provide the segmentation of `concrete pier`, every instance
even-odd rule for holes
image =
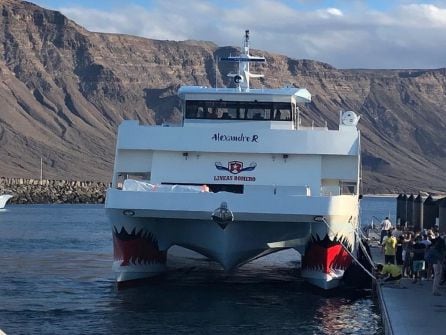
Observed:
[[[14,197],[8,202],[11,204],[55,204],[64,203],[77,204],[81,203],[86,204],[102,204],[105,200],[105,193],[107,188],[107,184],[101,182],[87,181],[50,180],[14,178],[8,178],[0,177],[0,194],[10,194]]]
[[[446,299],[446,286],[440,289],[442,296],[434,296],[432,293],[432,280],[421,281],[421,283],[413,284],[411,280],[407,278],[403,278],[399,287],[393,284],[376,285],[377,293],[381,309],[384,327],[386,335],[437,335],[445,333]],[[378,263],[382,263],[384,259],[381,248],[376,246],[371,248],[373,260]]]

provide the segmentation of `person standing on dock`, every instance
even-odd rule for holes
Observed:
[[[445,242],[443,238],[439,237],[436,242],[426,253],[425,257],[428,262],[432,264],[433,268],[434,275],[432,291],[433,295],[440,296],[439,288],[443,270],[442,266],[444,258],[446,254],[446,247]]]
[[[417,235],[415,239],[415,243],[413,245],[411,249],[411,253],[413,261],[412,264],[412,272],[414,277],[413,279],[413,283],[417,283],[418,279],[419,280],[421,285],[421,271],[425,271],[425,259],[424,261],[426,247],[425,244],[421,243],[421,236]]]
[[[395,229],[392,230],[392,234],[398,241],[399,239],[403,234],[403,232],[401,226],[402,225],[397,224],[395,228]]]
[[[390,222],[389,217],[386,217],[381,223],[381,231],[380,244],[382,245],[384,237],[388,235],[388,233],[392,227],[391,220]]]
[[[393,235],[397,240],[396,251],[396,255],[395,253],[396,259],[396,264],[402,267],[403,267],[404,264],[403,251],[404,236],[402,235],[398,236]]]
[[[404,237],[403,246],[403,250],[402,254],[403,258],[403,276],[411,278],[412,276],[412,260],[410,254],[411,249],[412,245],[412,232],[407,232],[403,235]]]
[[[425,257],[429,250],[432,244],[432,243],[429,236],[431,230],[427,230],[422,236],[421,243],[425,245]],[[423,277],[427,280],[432,279],[433,270],[432,263],[425,258],[425,270],[423,273]]]
[[[385,264],[395,264],[395,259],[397,243],[397,239],[392,235],[392,231],[388,229],[387,233],[387,237],[383,240],[383,246],[385,258]]]

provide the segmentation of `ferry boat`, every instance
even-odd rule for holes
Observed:
[[[8,201],[8,200],[12,198],[14,196],[7,194],[3,194],[5,195],[0,195],[0,209],[3,209]]]
[[[246,30],[240,55],[224,57],[220,60],[238,64],[238,72],[228,74],[235,88],[217,88],[197,86],[182,86],[178,92],[184,117],[181,125],[141,125],[136,121],[123,121],[118,130],[114,168],[111,187],[107,191],[105,209],[112,226],[114,254],[113,268],[119,286],[160,274],[165,271],[169,247],[176,245],[193,250],[220,264],[224,270],[230,271],[256,258],[292,247],[302,255],[301,277],[322,289],[330,289],[338,286],[345,270],[350,265],[356,244],[355,231],[358,224],[359,202],[358,186],[360,177],[360,134],[357,128],[359,118],[353,111],[339,112],[339,128],[302,127],[299,105],[311,102],[311,95],[306,88],[287,87],[274,89],[250,88],[250,79],[262,76],[250,72],[250,63],[264,63],[266,58],[250,55],[249,32]]]

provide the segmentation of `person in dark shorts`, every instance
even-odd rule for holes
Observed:
[[[410,254],[413,241],[412,240],[412,233],[407,231],[404,235],[403,248],[403,263],[404,261],[403,268],[403,276],[407,277],[412,278],[412,270],[411,272],[412,266],[412,260]]]
[[[425,259],[424,261],[425,255],[426,245],[422,243],[421,242],[421,236],[417,236],[415,239],[415,243],[413,245],[411,249],[411,253],[413,262],[412,263],[413,283],[417,283],[418,279],[419,280],[421,285],[421,272],[425,270]]]
[[[396,264],[402,266],[404,265],[403,252],[404,235],[400,235],[397,239],[396,252],[395,257],[396,255]]]

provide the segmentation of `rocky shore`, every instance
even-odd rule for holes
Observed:
[[[14,204],[59,204],[63,203],[70,204],[102,204],[105,200],[105,193],[108,185],[102,182],[86,181],[49,180],[43,179],[5,178],[3,176],[0,180],[0,194],[10,194],[14,196],[8,202]]]

